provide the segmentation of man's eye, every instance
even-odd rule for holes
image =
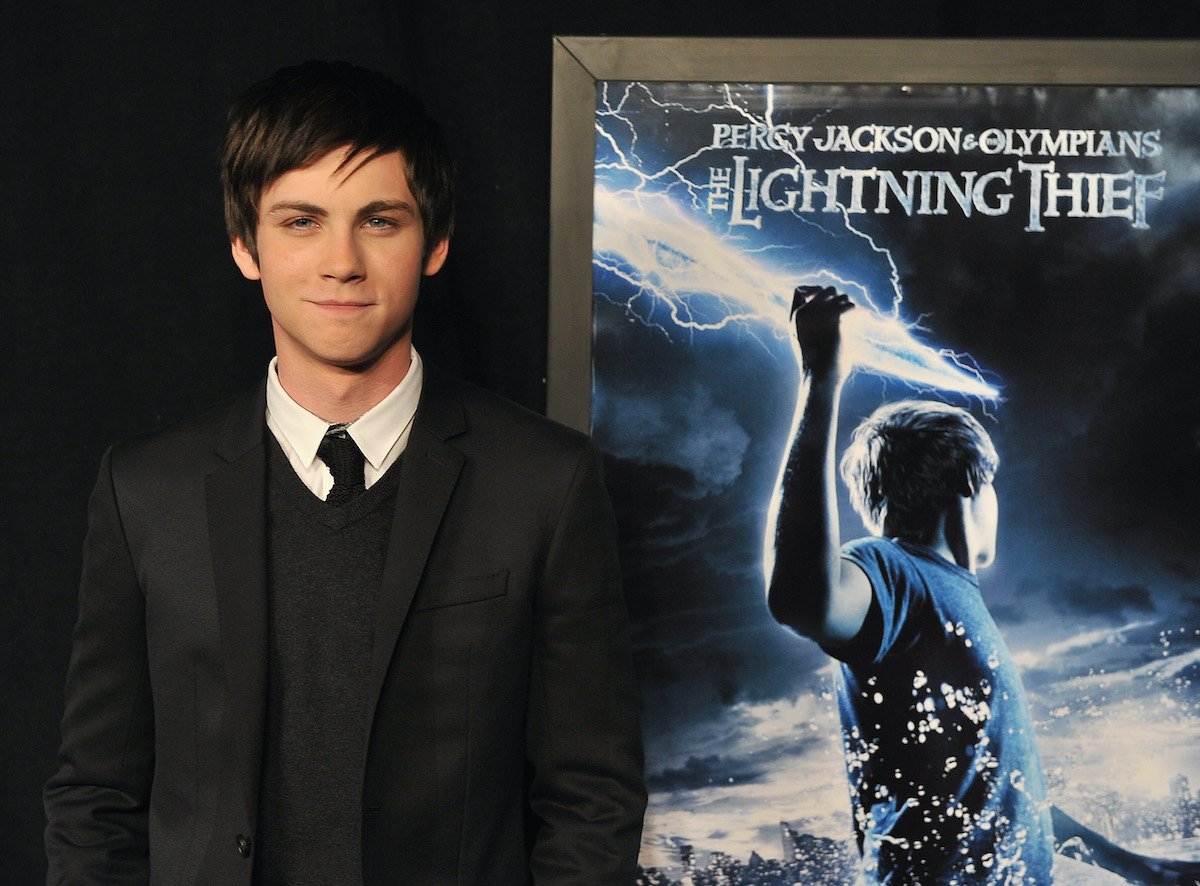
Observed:
[[[288,227],[299,230],[306,230],[314,227],[314,221],[310,218],[302,217],[300,218],[292,219],[287,224]]]
[[[383,230],[392,228],[396,226],[395,222],[391,219],[382,217],[370,217],[366,223],[369,228]]]

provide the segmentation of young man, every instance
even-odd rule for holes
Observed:
[[[58,770],[45,788],[50,883],[525,884],[625,884],[633,878],[645,799],[628,638],[611,518],[593,446],[583,437],[425,366],[411,346],[412,316],[421,276],[436,273],[446,258],[452,223],[451,165],[440,134],[417,100],[380,74],[343,64],[309,62],[253,86],[231,108],[222,173],[233,259],[246,277],[261,282],[278,350],[261,387],[227,406],[109,450],[93,493]]]
[[[779,623],[816,641],[841,664],[837,690],[855,828],[863,860],[863,882],[920,886],[1051,883],[1055,844],[1069,841],[1091,860],[1137,883],[1192,883],[1200,865],[1152,860],[1121,849],[1049,805],[1031,717],[1018,672],[981,597],[975,572],[993,562],[999,506],[992,482],[1000,460],[984,428],[966,411],[928,400],[885,404],[858,427],[840,465],[853,505],[873,535],[841,546],[833,468],[840,395],[851,367],[841,346],[840,317],[854,308],[848,297],[831,288],[799,287],[794,312],[805,387],[792,446],[784,465],[776,507],[768,525],[768,606]]]

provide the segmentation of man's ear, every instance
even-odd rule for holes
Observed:
[[[236,237],[231,240],[231,251],[233,259],[241,272],[247,279],[256,281],[261,279],[261,273],[256,259],[244,242],[240,237]]]
[[[423,274],[426,276],[431,276],[437,273],[444,263],[448,254],[449,240],[447,236],[437,243],[429,252],[425,259],[423,267]]]

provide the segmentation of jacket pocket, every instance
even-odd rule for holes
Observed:
[[[473,577],[440,579],[421,584],[418,588],[412,604],[412,611],[420,611],[487,600],[505,596],[507,592],[508,569],[504,569],[493,573]]]

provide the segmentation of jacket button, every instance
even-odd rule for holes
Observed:
[[[251,853],[251,841],[247,836],[240,834],[236,836],[236,845],[239,855],[244,858],[249,858]]]

